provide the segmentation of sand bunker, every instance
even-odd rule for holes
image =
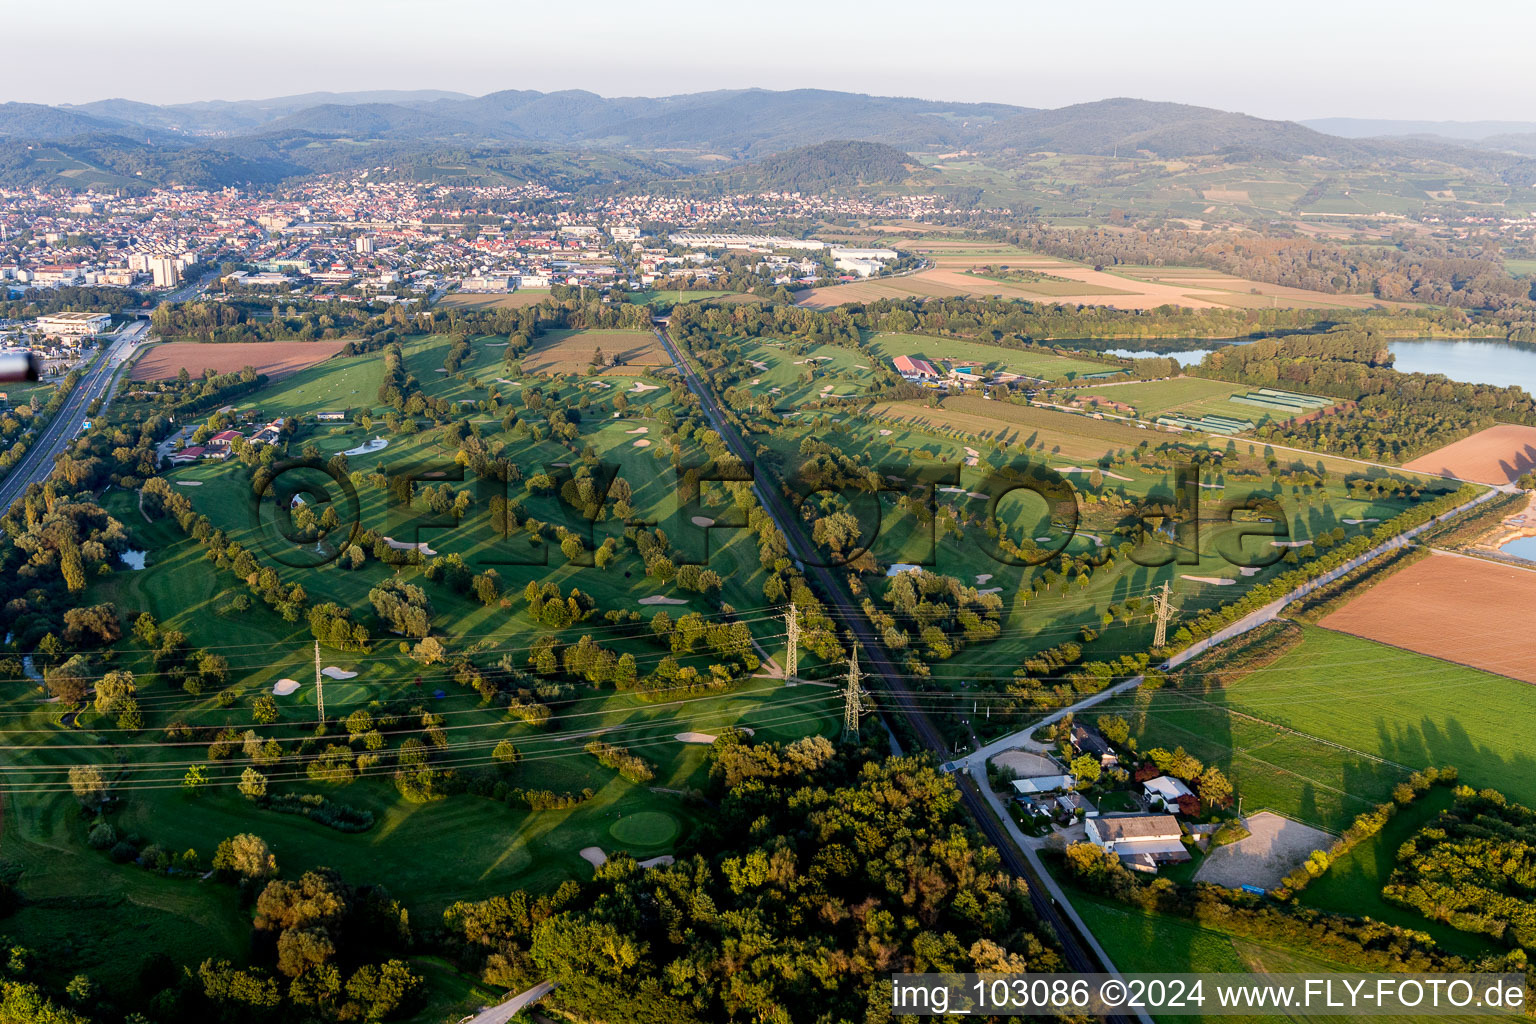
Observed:
[[[638,862],[638,866],[644,869],[648,869],[661,866],[667,866],[673,864],[675,859],[673,855],[662,855]]]
[[[964,451],[966,455],[974,458],[979,457],[979,452],[973,448],[965,446]]]
[[[707,528],[715,525],[715,521],[711,518],[703,516],[692,516],[691,521],[694,525]]]
[[[293,679],[283,678],[278,681],[273,687],[272,691],[275,695],[282,696],[290,695],[299,689],[300,683]]]
[[[975,574],[975,582],[979,585],[984,584],[993,578],[993,574],[987,573]]]
[[[648,426],[642,426],[629,430],[625,432],[626,434],[637,435],[648,434],[649,429]]]
[[[486,343],[486,347],[508,347],[510,343],[506,342],[490,342]]]
[[[760,371],[766,371],[769,369],[769,365],[763,362],[755,360],[749,360],[749,363],[756,369]]]
[[[389,442],[381,437],[375,437],[362,445],[345,451],[342,454],[349,456],[358,456],[372,453],[377,451],[382,450],[388,446]]]
[[[991,588],[981,589],[977,591],[978,594],[984,596],[1001,593],[1003,588],[1001,587],[989,587]]]
[[[649,447],[652,443],[650,440],[642,438],[632,442],[632,447],[643,448]]]
[[[187,487],[199,487],[203,485],[203,481],[176,481],[178,486]]]
[[[1310,543],[1309,541],[1272,541],[1270,545],[1277,547],[1303,547]]]
[[[1196,576],[1184,574],[1180,578],[1195,582],[1219,586],[1234,585],[1236,581],[1229,578]]]
[[[712,744],[717,738],[714,734],[699,732],[684,732],[675,735],[675,739],[680,742],[688,744]]]
[[[580,852],[580,856],[595,868],[603,866],[606,862],[607,856],[603,850],[599,847],[593,846],[583,848]]]
[[[686,600],[660,595],[652,595],[639,599],[638,603],[642,605],[684,605],[688,603]]]
[[[1262,571],[1262,567],[1243,567],[1239,569],[1242,576],[1252,576],[1257,574]]]
[[[1345,524],[1352,525],[1359,525],[1369,523],[1376,523],[1380,522],[1379,518],[1367,518],[1363,519],[1346,519],[1342,520]]]
[[[429,547],[427,542],[420,542],[413,544],[400,542],[386,536],[384,539],[387,545],[392,548],[398,550],[408,550],[415,549],[428,556],[434,556],[438,553]]]
[[[878,432],[879,436],[891,436],[893,433],[893,431],[886,429],[880,429]]]
[[[359,674],[354,671],[346,671],[334,666],[328,666],[321,669],[321,673],[330,678],[338,680],[344,680],[354,678]]]
[[[661,389],[659,385],[654,385],[639,381],[635,381],[630,390],[633,393],[643,393]]]
[[[447,374],[448,370],[445,368],[435,368],[434,372],[443,374]]]

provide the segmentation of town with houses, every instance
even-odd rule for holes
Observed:
[[[262,290],[355,301],[420,297],[452,290],[490,294],[563,285],[640,290],[660,284],[707,288],[721,279],[726,256],[756,255],[754,270],[772,285],[807,285],[879,275],[900,256],[890,249],[844,249],[818,242],[757,234],[717,234],[689,231],[720,223],[766,223],[814,217],[893,216],[917,219],[945,209],[940,196],[910,196],[884,200],[861,200],[772,192],[689,200],[649,193],[583,201],[541,185],[478,187],[415,185],[370,180],[364,175],[313,181],[279,194],[165,189],[134,196],[88,193],[61,196],[42,191],[0,190],[0,285],[15,296],[40,287],[91,286],[168,292],[215,274],[219,285],[228,290]]]

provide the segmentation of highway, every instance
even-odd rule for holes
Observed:
[[[149,322],[140,320],[124,328],[113,337],[108,348],[98,358],[22,459],[0,482],[0,510],[7,508],[30,484],[41,482],[52,473],[55,458],[80,431],[88,406],[97,398],[107,393],[120,367],[148,332]]]
[[[112,339],[109,347],[82,381],[20,462],[0,482],[0,511],[6,509],[30,484],[45,481],[52,471],[55,458],[81,429],[86,408],[97,398],[109,392],[117,371],[125,361],[148,336],[150,323],[141,319],[124,326]],[[210,272],[160,297],[159,302],[183,302],[194,297],[218,275]]]
[[[861,661],[921,741],[943,763],[952,757],[948,744],[914,696],[867,619],[831,569],[818,565],[819,558],[802,531],[801,521],[782,494],[759,479],[754,481],[754,493],[785,537],[791,556],[798,560],[825,600],[836,608],[836,618],[852,633],[862,648]],[[989,842],[997,848],[1005,868],[1025,879],[1035,915],[1056,935],[1071,972],[1118,974],[1112,963],[1093,954],[1050,897],[1038,873],[1007,835],[971,776],[957,773],[954,778],[965,806]],[[743,463],[752,464],[751,450],[716,403],[713,394],[661,326],[654,333],[692,392],[698,397],[707,421]],[[1124,1016],[1109,1016],[1108,1021],[1125,1021]]]

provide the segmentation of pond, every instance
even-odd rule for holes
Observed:
[[[1179,362],[1181,366],[1190,366],[1199,364],[1213,349],[1203,348],[1182,350],[1166,352],[1156,352],[1149,350],[1136,350],[1121,348],[1105,350],[1108,355],[1130,359],[1153,358],[1171,358]]]
[[[1536,536],[1526,536],[1513,539],[1501,546],[1500,551],[1505,554],[1531,561],[1536,562]]]

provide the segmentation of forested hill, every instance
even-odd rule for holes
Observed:
[[[1359,143],[1325,134],[1292,122],[1265,120],[1243,114],[1181,104],[1117,98],[1048,110],[1027,111],[996,124],[984,133],[984,145],[990,148],[1103,155],[1147,153],[1163,157],[1178,157],[1243,150],[1258,155],[1289,157],[1313,156],[1334,159],[1357,159],[1368,155],[1368,149]]]
[[[690,183],[706,189],[725,192],[753,189],[811,192],[853,188],[932,184],[938,177],[902,150],[880,143],[852,141],[832,141],[777,154],[713,174],[697,176]]]
[[[1042,153],[1168,158],[1219,154],[1231,161],[1274,159],[1320,161],[1332,166],[1404,167],[1425,160],[1529,184],[1530,162],[1519,155],[1529,142],[1512,136],[1502,151],[1428,139],[1360,140],[1328,135],[1296,123],[1189,105],[1118,98],[1048,110],[992,103],[954,103],[817,90],[772,91],[750,88],[673,96],[607,98],[588,92],[506,91],[473,98],[431,93],[331,94],[241,103],[162,106],[117,99],[69,108],[16,103],[0,105],[0,185],[107,186],[270,184],[289,176],[418,163],[446,150],[490,160],[500,154],[552,149],[657,161],[662,179],[681,171],[709,174],[778,156],[747,171],[741,179],[802,188],[903,182],[916,171],[899,172],[896,152],[933,155],[959,150],[985,156]],[[609,181],[633,181],[644,175],[636,166],[608,176]],[[849,139],[873,148],[850,152]]]

